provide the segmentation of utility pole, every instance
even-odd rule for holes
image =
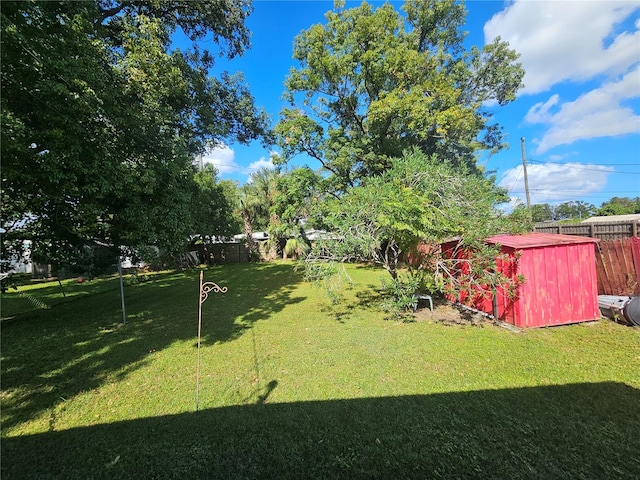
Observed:
[[[531,207],[529,188],[528,181],[527,165],[526,161],[525,146],[525,138],[521,136],[521,145],[522,157],[524,177],[524,182],[526,198],[526,202],[527,208]]]

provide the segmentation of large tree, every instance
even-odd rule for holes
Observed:
[[[621,215],[640,213],[640,197],[631,198],[629,197],[612,197],[610,200],[603,202],[597,211],[597,214],[602,216]]]
[[[310,278],[324,278],[327,272],[336,272],[332,264],[347,261],[372,262],[382,267],[389,273],[396,292],[401,290],[406,293],[409,304],[416,301],[415,295],[420,289],[436,294],[448,287],[456,289],[479,285],[505,282],[505,278],[495,273],[495,252],[483,242],[488,236],[507,231],[514,232],[522,228],[519,220],[503,214],[495,207],[507,198],[504,190],[497,188],[491,180],[462,169],[433,155],[428,157],[416,147],[394,161],[390,169],[369,179],[365,184],[352,188],[339,199],[333,198],[320,205],[319,217],[331,234],[324,240],[317,243],[307,260],[307,273]],[[439,253],[439,243],[453,238],[460,238],[459,248],[471,248],[479,252],[469,264],[464,286],[452,273],[456,263],[442,259]],[[405,265],[405,259],[410,267],[408,276],[401,274]]]
[[[2,192],[3,246],[13,238],[33,238],[35,250],[46,248],[49,258],[61,251],[72,249],[92,238],[100,238],[116,245],[154,244],[171,250],[181,246],[192,227],[191,208],[195,193],[193,158],[207,147],[228,140],[247,142],[265,133],[265,116],[254,107],[252,98],[241,76],[222,74],[220,79],[209,77],[208,70],[214,63],[213,53],[199,49],[197,42],[183,51],[171,47],[172,34],[180,30],[195,42],[212,34],[218,55],[233,58],[249,46],[249,33],[243,23],[251,10],[248,0],[182,1],[157,1],[98,0],[81,2],[1,2],[2,66]]]
[[[404,16],[388,3],[376,9],[366,3],[351,9],[338,8],[326,14],[326,23],[313,26],[295,38],[293,57],[301,64],[298,69],[292,69],[285,83],[285,96],[292,106],[283,110],[276,129],[284,163],[297,154],[305,154],[318,161],[328,177],[329,188],[339,193],[389,168],[393,158],[400,157],[405,149],[416,146],[428,155],[436,154],[442,159],[475,168],[478,152],[494,152],[504,147],[500,126],[491,123],[491,105],[503,106],[514,99],[524,73],[517,59],[518,55],[498,37],[481,49],[475,47],[465,51],[463,27],[466,13],[463,3],[452,0],[407,0],[403,7]]]
[[[542,204],[533,204],[530,209],[531,217],[533,222],[541,222],[553,220],[558,221],[568,220],[579,221],[587,218],[593,215],[597,208],[592,204],[581,201],[567,201],[554,206],[546,203]]]
[[[533,222],[541,222],[554,220],[554,206],[547,203],[542,204],[535,204],[531,205],[530,210],[531,217]],[[525,209],[527,205],[519,205],[518,207],[521,209]]]
[[[586,219],[592,216],[596,212],[596,207],[592,204],[582,201],[567,201],[555,206],[554,211],[554,220],[569,220],[578,221]]]
[[[373,261],[389,272],[392,278],[397,278],[399,260],[420,242],[436,244],[445,240],[458,237],[468,244],[472,244],[500,231],[512,229],[507,217],[495,207],[506,199],[505,192],[488,179],[462,170],[449,162],[442,161],[434,155],[429,157],[415,148],[396,160],[390,169],[369,179],[365,185],[351,188],[347,194],[338,199],[329,199],[319,206],[316,215],[323,219],[323,226],[332,232],[330,239],[321,243],[315,253],[318,259]]]
[[[240,228],[240,224],[234,214],[235,204],[238,189],[237,185],[228,181],[221,181],[217,179],[218,171],[214,165],[207,163],[202,169],[195,174],[197,192],[191,205],[194,229],[191,233],[201,242],[206,244],[218,239],[224,239],[230,237],[238,232]]]

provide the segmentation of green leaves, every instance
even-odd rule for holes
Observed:
[[[635,198],[625,197],[614,197],[603,203],[597,211],[597,215],[620,215],[640,213],[640,196]]]
[[[268,135],[266,115],[257,109],[242,76],[221,75],[220,79],[207,77],[214,58],[194,45],[186,51],[170,50],[170,36],[178,27],[194,40],[212,34],[221,54],[231,58],[250,46],[244,20],[250,10],[248,1],[139,1],[97,0],[93,2],[2,2],[2,183],[3,195],[14,199],[2,205],[3,219],[32,217],[33,231],[14,234],[37,240],[70,248],[96,238],[118,245],[154,244],[172,250],[181,247],[192,230],[194,217],[190,208],[198,191],[194,182],[193,158],[208,146],[231,140],[245,142]]]
[[[330,258],[337,260],[373,261],[388,270],[394,279],[397,275],[398,261],[420,242],[437,244],[453,237],[463,237],[465,244],[472,244],[500,231],[513,229],[495,207],[501,198],[502,193],[490,180],[464,171],[448,162],[442,162],[435,156],[427,157],[417,149],[405,153],[403,157],[394,160],[388,170],[351,189],[344,196],[321,203],[318,215],[324,219],[325,226],[332,234],[332,238],[322,242],[315,253],[315,258]]]
[[[366,3],[351,9],[339,9],[327,13],[325,25],[315,25],[295,38],[293,57],[300,62],[300,67],[291,71],[285,83],[285,96],[293,107],[283,110],[276,132],[285,162],[297,154],[303,153],[319,161],[323,170],[333,179],[330,183],[339,194],[368,177],[384,172],[390,165],[390,158],[400,157],[406,148],[417,147],[427,155],[436,154],[442,159],[474,168],[477,154],[483,151],[494,151],[502,147],[501,129],[489,123],[492,114],[482,105],[493,102],[503,105],[514,99],[524,73],[517,61],[517,54],[498,38],[482,50],[475,48],[466,53],[463,44],[464,6],[454,1],[410,1],[403,6],[404,16],[389,4],[374,8]]]
[[[197,235],[203,241],[209,241],[216,237],[228,237],[240,231],[240,224],[234,216],[234,201],[237,194],[237,185],[220,182],[217,177],[218,173],[216,168],[211,164],[207,163],[202,170],[195,174],[195,181],[197,189],[192,201],[190,208],[193,219],[193,226],[192,235]]]

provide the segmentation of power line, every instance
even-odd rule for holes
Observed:
[[[640,175],[640,170],[631,172],[626,171],[610,170],[606,170],[607,167],[616,165],[619,166],[623,165],[630,166],[640,165],[640,164],[619,164],[601,165],[602,168],[597,168],[583,167],[579,165],[570,164],[566,163],[548,162],[543,162],[539,161],[529,160],[529,162],[534,164],[545,165],[549,164],[562,166],[566,168],[577,170],[590,171],[595,171],[599,172],[612,173],[629,174]]]
[[[568,163],[562,163],[558,162],[546,161],[533,160],[529,159],[528,161],[531,163],[544,164],[568,165],[570,164]],[[640,163],[611,163],[602,166],[640,166]]]
[[[589,199],[593,201],[608,200],[614,197],[633,198],[631,199],[638,197],[633,195],[638,192],[617,191],[616,193],[606,194],[599,194],[595,195],[591,194],[583,195],[578,192],[562,192],[552,195],[547,195],[545,198],[553,201],[554,199],[577,198]],[[521,196],[525,192],[519,192],[508,192],[513,196]],[[538,195],[535,193],[534,197]],[[546,203],[544,200],[542,203]],[[538,201],[533,203],[539,203]]]
[[[554,195],[575,194],[580,194],[583,196],[607,196],[607,193],[599,193],[589,194],[591,193],[582,194],[583,190],[566,190],[558,191],[550,189],[537,189],[530,192],[535,193],[553,193]],[[621,193],[629,194],[637,196],[638,190],[615,190],[616,194]],[[526,193],[522,190],[514,190],[510,193],[520,193],[518,194]]]

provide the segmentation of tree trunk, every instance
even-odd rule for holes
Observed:
[[[251,219],[249,214],[245,210],[242,215],[246,240],[245,244],[249,253],[250,258],[256,257],[258,253],[257,245],[253,238],[253,231]]]
[[[383,259],[384,267],[390,274],[393,279],[396,280],[398,275],[397,269],[399,258],[401,252],[394,240],[390,240],[385,246]]]

